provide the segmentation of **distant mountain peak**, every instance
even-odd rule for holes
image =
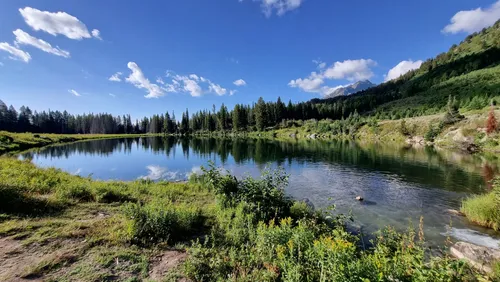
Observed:
[[[340,87],[331,93],[325,96],[325,98],[330,98],[338,96],[344,96],[349,95],[365,90],[374,86],[376,85],[374,84],[368,80],[361,80],[349,85],[344,87]]]

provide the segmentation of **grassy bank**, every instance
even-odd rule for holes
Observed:
[[[283,124],[282,128],[276,129],[269,129],[265,131],[245,133],[245,136],[264,138],[289,139],[340,139],[357,140],[363,142],[379,142],[399,144],[404,144],[408,142],[415,142],[420,145],[432,143],[440,147],[451,149],[462,149],[466,146],[473,144],[486,152],[496,153],[500,152],[500,133],[489,134],[485,132],[490,106],[479,110],[461,112],[463,118],[451,124],[441,125],[445,118],[445,114],[439,114],[391,120],[380,120],[355,117],[341,121],[325,120],[291,121]],[[495,107],[494,113],[498,120],[500,116],[500,107]]]
[[[497,179],[494,184],[491,192],[487,194],[476,196],[465,200],[462,204],[461,211],[465,214],[468,219],[477,224],[496,230],[500,230],[500,179]]]
[[[8,281],[18,277],[48,281],[100,281],[107,280],[130,281],[178,281],[185,278],[196,281],[476,281],[481,276],[464,263],[446,256],[432,257],[426,247],[422,225],[405,233],[399,233],[390,228],[381,231],[374,242],[365,242],[360,237],[347,233],[342,224],[349,219],[341,215],[329,215],[310,209],[306,203],[294,201],[286,196],[282,189],[287,181],[287,176],[279,171],[265,173],[260,180],[249,178],[238,180],[212,167],[203,176],[193,177],[189,183],[173,183],[144,181],[123,182],[115,181],[98,181],[71,175],[55,169],[41,169],[28,162],[0,157],[0,271],[0,280]]]
[[[151,136],[147,134],[81,134],[44,134],[22,133],[13,133],[4,131],[0,131],[0,155],[9,152],[16,152],[25,150],[35,148],[58,144],[75,142],[80,141],[94,139],[117,138],[137,137],[144,136]]]

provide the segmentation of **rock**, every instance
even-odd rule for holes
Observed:
[[[470,243],[462,242],[457,242],[451,247],[450,251],[452,255],[459,259],[463,259],[470,263],[474,267],[479,270],[488,273],[492,273],[492,266],[494,262],[500,260],[500,251],[491,248],[475,245]]]
[[[463,216],[465,215],[461,212],[457,210],[451,209],[447,209],[446,212],[453,215],[459,216]]]
[[[358,201],[362,201],[365,199],[361,196],[357,196],[355,199]]]

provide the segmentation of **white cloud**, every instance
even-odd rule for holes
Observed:
[[[0,66],[4,66],[4,63],[2,62],[0,62]]]
[[[230,90],[229,93],[230,97],[231,96],[238,92],[237,90]]]
[[[75,17],[65,12],[58,11],[54,13],[46,11],[42,11],[30,7],[20,8],[19,10],[26,23],[36,31],[44,31],[54,36],[63,35],[71,39],[80,40],[84,38],[91,38],[92,36],[89,32],[85,24]]]
[[[139,67],[135,62],[129,62],[127,65],[132,72],[130,74],[125,80],[138,88],[147,90],[148,94],[144,97],[149,98],[158,98],[164,96],[164,92],[161,87],[156,84],[151,83],[144,75],[142,71]]]
[[[58,47],[52,47],[52,45],[45,41],[34,37],[20,29],[18,29],[12,32],[16,37],[15,42],[16,46],[23,45],[30,45],[43,51],[49,53],[66,58],[70,58],[70,52],[63,50]]]
[[[102,39],[100,35],[100,31],[97,29],[93,29],[91,32],[92,36],[97,39],[102,40]]]
[[[172,171],[168,171],[168,168],[164,167],[161,167],[157,165],[150,165],[145,168],[148,170],[148,174],[145,176],[141,176],[137,179],[153,180],[155,181],[163,179],[172,180],[176,179],[179,173],[178,171],[174,172]]]
[[[122,72],[118,72],[114,74],[108,79],[109,81],[120,82],[121,80],[120,76],[122,75]]]
[[[451,23],[445,27],[442,31],[445,33],[453,33],[453,34],[461,32],[473,33],[474,32],[479,31],[484,28],[493,25],[500,17],[500,1],[498,1],[488,8],[485,9],[479,8],[472,10],[460,11],[454,15],[451,19]]]
[[[29,53],[15,47],[6,42],[0,42],[0,50],[4,50],[10,54],[9,58],[15,60],[21,60],[27,63],[31,60],[31,57]]]
[[[109,93],[109,97],[110,96],[114,98],[116,97],[116,95],[111,93]]]
[[[310,76],[306,78],[302,79],[303,78],[299,78],[295,80],[291,80],[288,85],[291,87],[298,88],[302,89],[303,91],[311,93],[315,93],[320,92],[320,87],[324,84],[324,80],[322,74],[319,74],[315,72],[312,72]]]
[[[343,85],[333,87],[325,86],[326,80],[339,80],[343,79],[351,81],[366,80],[374,76],[374,74],[370,67],[376,66],[376,62],[370,59],[360,59],[356,60],[346,60],[342,62],[336,62],[326,69],[326,63],[318,60],[312,60],[317,66],[320,72],[312,72],[308,77],[291,80],[288,84],[288,86],[301,89],[302,91],[310,93],[319,93],[323,95],[329,94],[339,87],[343,87]]]
[[[327,68],[324,72],[324,77],[330,79],[346,79],[352,81],[365,80],[370,79],[374,74],[369,67],[376,66],[376,62],[370,59],[359,59],[357,60],[346,60],[342,62],[335,62],[331,67]]]
[[[67,91],[75,96],[79,97],[82,95],[80,94],[76,91],[77,90],[71,89]]]
[[[183,76],[177,75],[174,77],[174,81],[177,81],[176,85],[179,85],[181,81],[183,84],[183,90],[186,92],[190,93],[191,96],[196,97],[200,97],[203,93],[202,89],[198,83],[197,81],[192,79],[187,76]],[[178,88],[174,85],[172,85],[175,92],[179,92],[175,90]]]
[[[227,89],[224,88],[217,84],[210,82],[209,83],[209,91],[213,92],[220,96],[222,96],[226,94],[227,93]]]
[[[184,92],[189,94],[194,97],[199,97],[206,93],[213,93],[217,95],[222,96],[228,93],[228,90],[220,85],[215,83],[208,79],[204,77],[195,74],[185,75],[180,75],[176,74],[172,71],[167,71],[165,76],[172,79],[172,83],[166,83],[160,78],[157,79],[157,82],[162,85],[161,89],[167,92],[171,92],[175,93]],[[236,91],[232,91],[233,95]],[[231,90],[230,93],[231,96]]]
[[[261,2],[262,11],[267,16],[265,17],[269,17],[274,13],[275,13],[279,16],[283,16],[286,12],[291,11],[300,7],[300,5],[305,1],[303,0],[252,0],[256,2]]]
[[[233,82],[233,84],[237,86],[245,86],[247,84],[245,80],[241,79],[239,79]]]
[[[402,75],[412,70],[417,69],[420,67],[423,62],[420,60],[416,61],[408,60],[404,60],[399,63],[394,67],[388,71],[387,75],[385,75],[385,81],[388,81],[399,78]]]

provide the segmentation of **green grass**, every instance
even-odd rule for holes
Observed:
[[[267,172],[260,178],[237,179],[212,166],[204,174],[187,183],[173,183],[145,181],[97,181],[68,174],[56,169],[41,169],[29,162],[4,157],[0,159],[0,186],[5,188],[0,200],[0,248],[8,248],[7,243],[16,245],[15,252],[9,252],[1,258],[9,266],[0,280],[8,280],[17,275],[28,278],[38,278],[48,281],[99,281],[108,280],[131,281],[149,281],[149,274],[165,251],[188,252],[186,263],[175,265],[164,279],[188,278],[194,281],[474,281],[480,276],[463,262],[451,259],[446,254],[434,257],[426,247],[422,226],[404,233],[399,233],[390,228],[384,229],[370,247],[364,244],[360,237],[350,234],[343,228],[347,217],[340,215],[326,217],[326,213],[313,210],[304,203],[294,201],[283,192],[288,176],[281,171]],[[30,204],[39,200],[48,205],[55,205],[57,209],[33,209]],[[13,201],[21,204],[5,207]]]
[[[13,133],[4,131],[0,131],[0,155],[9,152],[17,152],[33,148],[37,148],[55,144],[68,143],[86,140],[95,139],[118,138],[136,137],[145,136],[151,136],[148,134],[49,134],[17,133]]]
[[[461,210],[466,216],[469,220],[477,224],[496,230],[500,230],[500,180],[497,180],[493,187],[493,191],[487,194],[477,196],[467,199],[463,201]]]

